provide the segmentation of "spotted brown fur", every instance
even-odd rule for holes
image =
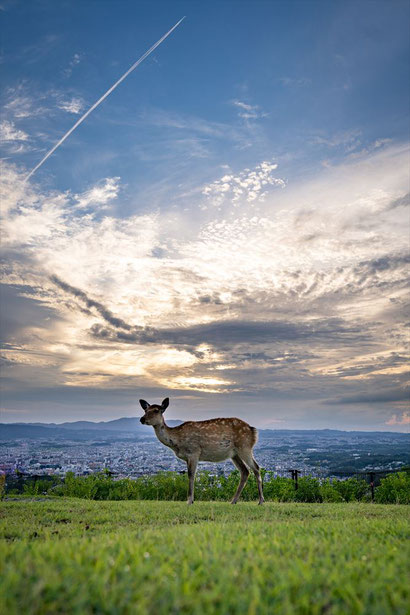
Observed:
[[[143,399],[139,401],[146,414],[141,418],[141,423],[153,426],[157,437],[165,445],[171,448],[179,459],[186,461],[188,467],[189,483],[188,503],[193,504],[194,482],[198,461],[212,461],[217,462],[231,459],[242,475],[234,497],[232,503],[237,502],[249,475],[249,467],[253,471],[257,479],[259,495],[259,505],[264,502],[260,469],[253,456],[253,448],[256,444],[258,435],[257,430],[241,419],[235,418],[218,418],[201,421],[189,421],[173,428],[166,426],[163,414],[170,403],[168,397],[159,405],[155,404],[151,405]]]

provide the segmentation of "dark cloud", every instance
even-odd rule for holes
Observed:
[[[205,304],[209,304],[222,305],[223,303],[217,293],[215,293],[211,296],[212,295],[203,295],[198,298],[199,303]]]
[[[382,288],[385,290],[391,290],[395,288],[400,288],[406,285],[409,277],[409,271],[410,255],[406,253],[401,253],[397,254],[386,254],[377,258],[363,261],[360,262],[352,268],[338,268],[337,273],[346,279],[342,290],[345,295],[354,295],[361,294],[363,291],[373,289],[379,290]]]
[[[301,342],[310,340],[318,342],[325,342],[337,345],[367,340],[361,328],[347,325],[339,318],[325,320],[319,319],[311,323],[293,323],[279,320],[265,321],[247,321],[243,320],[219,321],[191,326],[165,329],[132,328],[126,332],[96,324],[91,327],[90,333],[95,338],[119,342],[138,343],[152,343],[188,346],[197,346],[203,343],[207,343],[218,348],[224,348],[239,344],[261,344],[279,342]]]
[[[388,370],[389,368],[406,367],[408,363],[408,355],[397,353],[390,353],[389,355],[380,357],[371,355],[365,359],[352,365],[346,364],[348,365],[341,364],[334,373],[344,378],[349,377],[354,377],[365,374],[371,375],[372,372],[376,372],[377,377],[379,380],[383,378],[383,374],[378,374],[377,372],[381,370]],[[402,377],[406,377],[405,373],[401,374],[396,372],[395,376],[397,380]]]
[[[313,233],[311,233],[304,235],[300,236],[299,241],[301,243],[308,243],[320,238],[323,236],[323,233],[317,232]]]
[[[233,357],[237,364],[249,362],[256,363],[264,363],[278,366],[278,360],[280,360],[282,366],[300,362],[304,360],[315,358],[314,353],[304,352],[299,353],[291,352],[286,352],[285,356],[281,351],[273,355],[264,351],[260,352],[239,352],[234,354]]]
[[[390,202],[385,209],[390,210],[395,209],[399,207],[405,207],[409,205],[410,203],[410,193],[407,193],[407,194],[402,197],[401,197]]]
[[[205,342],[219,348],[223,348],[244,343],[251,344],[259,344],[279,342],[302,342],[306,340],[312,340],[334,344],[352,343],[367,340],[361,328],[348,325],[341,319],[336,318],[324,319],[317,319],[308,323],[296,323],[284,320],[221,320],[203,324],[183,327],[158,329],[150,327],[142,327],[131,325],[115,315],[103,304],[92,299],[83,291],[70,285],[53,274],[51,281],[65,292],[74,296],[84,303],[87,308],[95,309],[110,327],[95,323],[89,330],[93,338],[112,342],[144,344],[165,344],[177,346],[195,347]],[[219,303],[219,296],[202,296],[202,303]]]
[[[384,390],[379,392],[365,393],[360,393],[349,396],[339,398],[335,400],[328,400],[326,403],[333,405],[344,404],[379,403],[403,401],[410,401],[410,388],[391,388],[393,389]]]
[[[113,315],[112,312],[101,303],[89,298],[86,293],[79,289],[70,285],[59,278],[55,275],[51,275],[50,279],[54,284],[66,292],[76,297],[85,303],[88,308],[94,308],[108,323],[117,328],[129,330],[133,327],[120,318]]]
[[[391,254],[380,257],[359,263],[357,267],[353,270],[357,273],[360,273],[366,270],[371,274],[375,274],[377,273],[408,266],[410,262],[410,254]]]
[[[29,286],[0,284],[0,301],[2,306],[0,322],[0,340],[12,339],[23,329],[29,324],[35,322],[37,327],[44,328],[48,328],[51,322],[59,318],[55,311],[42,303],[41,296],[37,299],[32,297],[24,296],[29,294],[32,295],[36,292]]]
[[[128,331],[117,330],[100,324],[94,324],[90,329],[90,333],[93,338],[109,341],[114,341],[122,343],[135,343],[140,344],[159,343],[163,342],[157,330],[146,327],[147,328],[139,327],[132,327],[130,326]]]

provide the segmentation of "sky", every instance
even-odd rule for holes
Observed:
[[[2,247],[2,422],[104,420],[140,415],[139,397],[155,404],[170,396],[169,419],[196,420],[235,415],[260,428],[409,431],[408,345],[409,201],[409,3],[401,0],[178,1],[6,0],[1,1],[3,86],[0,103]],[[27,181],[27,175],[92,104],[162,35],[184,16],[185,20],[72,134]]]

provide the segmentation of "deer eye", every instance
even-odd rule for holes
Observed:
[[[154,412],[157,413],[160,411],[157,409],[156,408]]]

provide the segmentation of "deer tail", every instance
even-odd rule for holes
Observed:
[[[252,433],[253,441],[253,446],[257,443],[258,439],[258,432],[257,428],[250,426],[250,428]]]

